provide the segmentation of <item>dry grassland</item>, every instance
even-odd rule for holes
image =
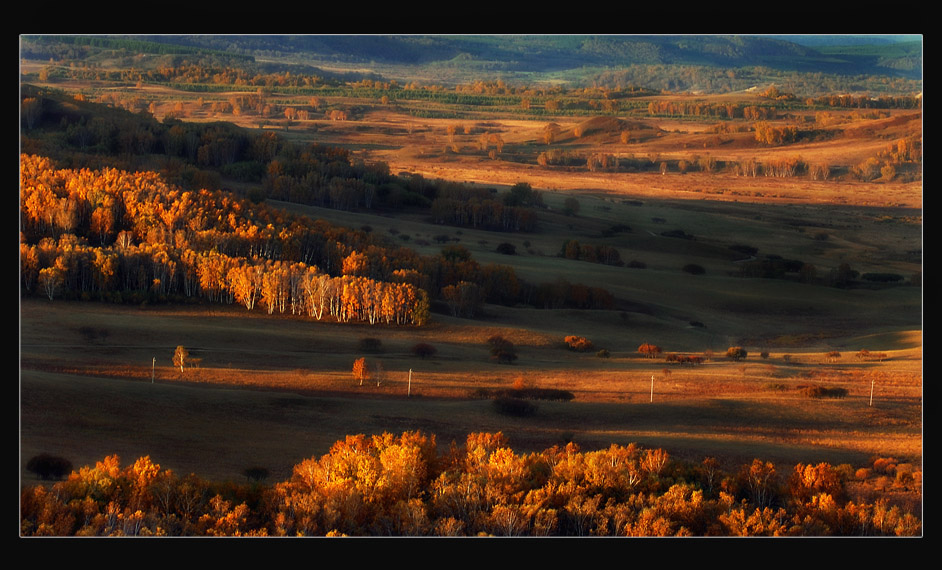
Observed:
[[[343,212],[293,205],[284,206],[351,227],[367,226],[427,255],[442,249],[433,237],[448,233],[483,263],[511,264],[522,279],[538,283],[559,278],[606,288],[621,301],[613,312],[491,307],[474,322],[436,314],[432,325],[418,329],[331,324],[229,307],[123,307],[30,299],[21,302],[21,456],[52,452],[83,466],[116,452],[126,459],[147,455],[167,469],[235,480],[248,465],[266,465],[274,478],[286,478],[297,461],[322,454],[346,434],[421,430],[436,434],[441,446],[475,431],[504,431],[516,451],[539,450],[571,439],[587,448],[636,442],[695,460],[714,455],[733,465],[758,457],[787,464],[823,461],[865,466],[877,455],[922,463],[922,287],[843,289],[772,279],[742,279],[731,244],[742,244],[827,269],[847,260],[859,272],[898,272],[908,278],[922,267],[922,182],[869,183],[738,177],[729,173],[588,173],[536,167],[534,159],[545,123],[482,117],[474,128],[500,130],[507,144],[498,161],[473,150],[475,134],[458,136],[458,154],[445,150],[447,120],[417,120],[391,109],[376,109],[356,121],[295,123],[286,136],[355,148],[358,157],[389,162],[392,171],[500,187],[523,181],[546,192],[547,211],[536,234],[504,234],[431,225],[422,217]],[[717,142],[704,123],[663,120],[634,126],[642,140],[618,147],[601,135],[578,142],[578,150],[664,158],[710,154],[725,160],[768,152],[738,134]],[[913,120],[869,124],[860,136],[787,148],[784,152],[850,166],[913,127]],[[515,383],[571,391],[571,402],[539,402],[536,416],[516,419],[498,415],[479,391],[514,387]],[[560,259],[557,255],[566,238],[617,246],[624,261],[644,261],[645,270]],[[636,351],[641,342],[659,343],[668,352],[716,355],[698,367],[681,367],[641,358]],[[516,344],[520,359],[511,367],[489,362],[485,338],[498,333]],[[357,383],[349,371],[359,355],[383,364],[380,382]],[[612,353],[609,359],[567,351],[562,338],[581,334]],[[181,372],[170,364],[175,346],[184,345],[201,364]],[[847,390],[844,398],[807,398],[799,388],[810,384]],[[582,204],[578,218],[558,213],[564,197],[576,194]],[[365,336],[382,339],[382,353],[362,355],[356,347]],[[422,360],[409,352],[417,341],[435,345],[437,356]],[[746,346],[746,362],[724,359],[727,346]],[[679,269],[691,261],[705,266],[706,274],[692,277]],[[853,355],[862,348],[887,355],[883,360],[858,360]],[[678,228],[697,237],[691,241],[663,237],[662,232]],[[504,240],[516,245],[518,256],[500,255],[494,249]],[[632,231],[602,238],[603,229],[626,223]],[[193,113],[187,120],[218,120]],[[571,130],[578,120],[559,122]]]

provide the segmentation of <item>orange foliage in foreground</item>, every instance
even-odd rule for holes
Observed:
[[[844,496],[845,470],[825,464],[795,466],[791,472],[781,472],[772,463],[756,460],[736,473],[723,473],[711,457],[698,464],[670,460],[665,450],[615,445],[599,451],[582,451],[574,444],[523,455],[514,453],[501,433],[471,433],[462,449],[454,444],[440,453],[434,435],[408,431],[400,435],[349,436],[335,443],[327,454],[297,463],[290,479],[270,485],[215,483],[190,475],[181,477],[144,457],[123,468],[117,455],[74,472],[64,481],[24,488],[21,498],[21,534],[32,536],[310,536],[314,535],[555,536],[790,536],[885,535],[912,536],[921,534],[921,519],[881,500],[871,504],[849,502]]]

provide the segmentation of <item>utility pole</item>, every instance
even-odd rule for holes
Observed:
[[[411,398],[411,387],[412,373],[412,369],[410,369],[409,372],[408,387],[407,396]]]
[[[154,357],[152,363],[152,384],[154,383],[155,371],[155,367],[156,357]]]
[[[871,384],[870,399],[869,406],[872,407],[873,398],[874,384],[875,380],[873,379],[872,378]]]
[[[653,403],[653,397],[654,379],[654,375],[652,375],[651,378],[650,400],[650,403]]]

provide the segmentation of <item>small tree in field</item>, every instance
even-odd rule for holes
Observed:
[[[515,347],[512,342],[498,335],[488,337],[487,342],[490,347],[492,359],[501,364],[510,364],[518,358],[516,352]]]
[[[638,349],[639,353],[648,358],[655,358],[662,352],[662,348],[656,345],[645,343],[640,345]]]
[[[747,358],[747,351],[741,347],[729,347],[726,353],[727,358],[735,360],[741,360]]]
[[[366,359],[361,357],[354,362],[352,371],[355,379],[359,381],[359,385],[363,385],[364,380],[369,380],[371,377],[371,369]]]
[[[568,335],[564,340],[570,350],[581,352],[587,352],[594,349],[593,343],[585,337],[573,335]]]
[[[173,362],[174,366],[178,366],[183,374],[184,371],[184,367],[189,356],[189,352],[182,346],[177,346],[173,356]]]

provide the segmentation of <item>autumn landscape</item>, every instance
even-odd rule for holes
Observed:
[[[20,536],[923,536],[922,38],[674,36],[49,36],[20,37],[19,372]]]

